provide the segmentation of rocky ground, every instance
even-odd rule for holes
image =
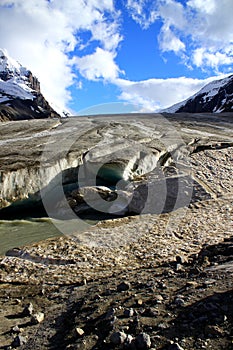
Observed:
[[[1,284],[1,337],[2,349],[14,348],[19,346],[23,349],[165,349],[232,349],[233,341],[233,237],[223,238],[210,236],[205,231],[205,243],[199,245],[198,241],[189,243],[196,247],[188,249],[182,237],[164,240],[162,244],[170,244],[181,241],[174,251],[166,257],[156,255],[145,241],[141,243],[142,250],[128,251],[129,256],[134,254],[136,262],[119,259],[121,263],[109,264],[104,254],[95,259],[90,266],[79,272],[74,263],[69,275],[70,279],[61,273],[59,282],[44,280],[33,280],[36,272],[31,269],[28,282],[13,277],[22,273],[25,266],[16,261],[7,268],[11,270],[11,282]],[[37,274],[44,274],[44,267],[41,263],[37,268]],[[111,258],[116,261],[117,257],[112,249]],[[85,250],[86,257],[83,261],[87,261],[88,255]],[[4,271],[4,263],[0,266]],[[122,254],[126,253],[122,247]],[[79,274],[83,275],[81,280]]]
[[[184,350],[195,349],[233,349],[233,200],[232,175],[233,146],[220,142],[201,148],[203,144],[190,155],[191,176],[196,182],[194,194],[189,205],[159,214],[149,213],[102,221],[81,234],[54,238],[25,247],[12,249],[0,260],[0,348],[5,349],[17,348],[26,349],[91,349],[95,350],[128,349]],[[197,138],[193,143],[198,143]]]

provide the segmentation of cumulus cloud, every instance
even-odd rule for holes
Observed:
[[[120,71],[114,60],[115,54],[112,52],[102,49],[98,47],[94,53],[89,55],[85,55],[84,57],[75,57],[72,61],[76,66],[80,72],[82,76],[89,80],[94,80],[92,81],[98,80],[102,78],[107,81],[113,81],[117,78]]]
[[[112,67],[116,75],[118,69],[114,61],[115,50],[122,39],[119,33],[118,26],[118,14],[114,8],[113,0],[104,0],[100,1],[96,0],[81,1],[71,0],[53,0],[49,1],[45,0],[1,0],[0,5],[0,47],[7,49],[10,55],[27,67],[40,79],[42,91],[48,100],[59,105],[60,108],[65,108],[71,98],[68,88],[74,83],[75,77],[73,68],[73,64],[77,63],[82,71],[87,77],[96,78],[100,76],[103,71],[99,56],[102,51],[106,67]],[[75,54],[73,50],[82,44],[78,34],[84,30],[90,32],[91,39],[96,41],[95,47],[96,49],[92,56],[87,57],[89,63],[94,65],[95,58],[97,68],[95,72],[91,71],[88,76],[82,60],[76,62],[70,56]],[[110,74],[107,71],[103,77],[108,78]]]
[[[133,19],[143,27],[141,28],[147,28],[156,21],[162,21],[163,25],[158,36],[158,40],[162,51],[172,51],[184,58],[184,52],[186,55],[186,60],[189,65],[196,66],[205,69],[208,67],[214,68],[217,72],[220,66],[226,66],[233,63],[233,23],[232,19],[233,7],[233,1],[225,0],[189,0],[183,3],[177,0],[156,0],[151,3],[151,12],[157,14],[148,17],[145,8],[147,4],[148,0],[127,0],[127,7]]]

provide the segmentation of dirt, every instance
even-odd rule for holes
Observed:
[[[181,256],[176,256],[176,261],[169,263],[165,263],[153,268],[140,268],[136,270],[113,271],[111,277],[100,279],[82,286],[74,284],[67,286],[49,286],[24,284],[7,284],[1,285],[0,293],[1,313],[1,349],[10,349],[10,345],[17,334],[11,329],[17,325],[23,337],[26,337],[26,344],[19,348],[24,349],[123,349],[127,348],[135,349],[135,338],[143,332],[150,336],[152,349],[171,349],[178,343],[181,349],[232,349],[233,343],[233,236],[218,244],[208,245],[187,261],[183,261]],[[35,312],[42,311],[45,315],[44,321],[36,326],[31,324],[30,317],[23,315],[24,306],[32,302]],[[112,334],[119,331],[131,335],[133,339],[130,345],[125,344],[113,345],[110,339]],[[77,328],[83,330],[83,335],[78,334]]]

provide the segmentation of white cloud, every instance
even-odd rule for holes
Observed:
[[[82,76],[89,80],[94,80],[92,81],[98,80],[102,78],[108,81],[113,81],[117,78],[120,71],[118,67],[114,61],[115,55],[113,52],[107,51],[102,49],[98,47],[94,53],[92,54],[81,57],[77,57],[73,58],[73,62],[79,70]]]
[[[118,14],[114,8],[113,0],[88,0],[84,1],[70,0],[51,0],[50,2],[46,0],[0,0],[0,47],[8,49],[9,54],[33,72],[40,79],[42,92],[49,101],[53,102],[63,109],[67,105],[71,97],[68,88],[74,83],[73,62],[69,55],[79,43],[79,32],[84,30],[89,31],[93,40],[98,40],[95,44],[96,51],[93,55],[93,59],[96,58],[95,64],[100,64],[100,68],[96,67],[95,73],[90,73],[89,76],[100,76],[103,69],[103,65],[98,56],[100,52],[98,48],[104,47],[104,60],[108,67],[113,68],[114,74],[117,74],[118,69],[114,61],[114,51],[122,39],[119,33],[118,22]],[[108,70],[103,76],[108,78],[110,74]],[[112,64],[108,63],[112,60]]]
[[[162,28],[160,33],[159,38],[160,47],[162,51],[173,51],[176,53],[180,52],[185,50],[185,45],[172,31],[169,26],[165,24]]]
[[[104,49],[111,51],[115,51],[117,48],[119,44],[123,39],[123,38],[118,31],[118,23],[112,22],[113,23],[103,22],[98,22],[93,24],[92,29],[92,40],[99,40],[103,45]]]
[[[128,0],[126,4],[126,6],[132,17],[142,28],[147,29],[150,25],[152,23],[158,18],[158,13],[156,9],[157,2],[156,1],[152,2],[151,0]]]
[[[214,12],[216,8],[215,3],[215,1],[211,0],[204,0],[206,1],[200,0],[189,0],[187,3],[187,5],[206,14],[210,14]]]
[[[229,51],[227,55],[226,52],[217,52],[213,51],[203,48],[199,48],[194,51],[193,56],[193,60],[194,64],[198,67],[206,66],[216,69],[214,70],[218,70],[218,67],[222,65],[229,65],[233,63],[233,50]]]
[[[145,110],[151,112],[155,112],[162,109],[169,107],[174,104],[178,102],[182,101],[186,99],[198,91],[204,86],[211,81],[225,77],[225,75],[223,76],[213,77],[201,80],[202,79],[195,79],[183,77],[176,78],[162,79],[151,79],[137,82],[129,81],[122,79],[118,79],[117,83],[120,88],[122,92],[119,99],[129,102],[137,106],[141,106]]]
[[[182,3],[177,0],[156,0],[150,2],[149,9],[157,15],[150,17],[146,8],[148,4],[148,0],[128,0],[127,5],[132,18],[144,28],[148,28],[153,23],[157,21],[162,21],[163,25],[158,36],[160,47],[162,51],[173,51],[183,59],[185,52],[186,58],[190,57],[189,62],[185,61],[188,66],[195,65],[204,69],[210,67],[218,71],[220,66],[226,66],[232,64],[233,38],[233,23],[232,19],[233,7],[233,1],[229,0],[190,0]]]

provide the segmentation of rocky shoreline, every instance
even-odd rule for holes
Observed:
[[[20,348],[25,350],[48,349],[94,349],[98,350],[125,349],[187,350],[192,349],[232,349],[233,343],[233,204],[232,169],[233,153],[231,128],[226,137],[221,129],[219,136],[206,134],[202,140],[188,138],[190,147],[195,146],[189,157],[191,176],[197,183],[190,204],[160,213],[144,213],[101,221],[81,234],[69,234],[23,247],[12,249],[0,260],[0,349]],[[204,119],[205,130],[197,127],[198,131],[208,133]],[[168,164],[166,169],[168,177],[172,175]]]
[[[166,218],[159,218],[156,225],[160,232],[147,234],[131,245],[112,248],[91,248],[67,238],[53,239],[24,249],[31,255],[50,256],[51,260],[58,256],[67,258],[67,266],[54,261],[49,263],[44,261],[38,262],[23,259],[19,257],[6,257],[1,262],[1,286],[0,290],[1,316],[1,340],[3,349],[18,347],[25,349],[173,349],[231,349],[233,338],[232,328],[233,322],[233,293],[233,257],[232,219],[228,212],[233,202],[233,197],[227,199],[205,202],[198,208],[190,208],[180,229],[172,233],[162,234]],[[118,230],[126,230],[131,218],[128,222],[114,223]],[[215,221],[217,212],[224,221],[225,227],[220,227]],[[200,221],[200,217],[210,217],[207,225]],[[139,221],[133,218],[131,224],[139,225]]]

